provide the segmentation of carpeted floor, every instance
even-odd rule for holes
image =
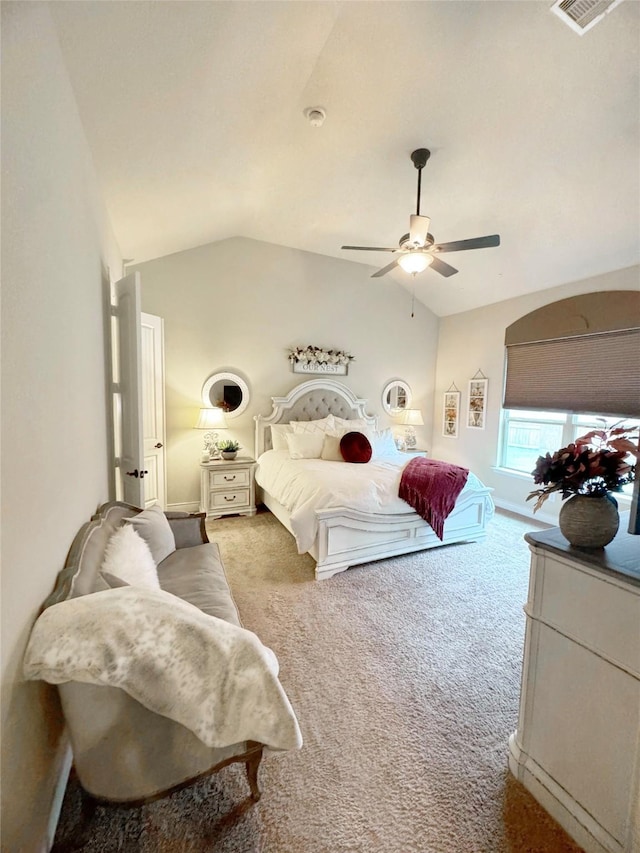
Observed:
[[[507,771],[507,741],[517,722],[529,556],[523,535],[533,523],[497,513],[486,542],[450,546],[358,567],[319,584],[313,578],[313,559],[297,555],[292,538],[269,512],[250,518],[229,518],[207,524],[210,538],[219,543],[242,621],[276,652],[281,665],[281,680],[298,715],[305,743],[299,752],[266,755],[261,771],[262,800],[250,805],[243,767],[232,765],[210,779],[156,803],[134,810],[99,808],[88,851],[216,851],[220,853],[578,853],[578,849]],[[78,816],[78,787],[69,784],[57,837],[66,836]]]

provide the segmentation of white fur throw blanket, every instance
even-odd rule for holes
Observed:
[[[185,726],[209,747],[222,747],[251,739],[281,751],[303,745],[298,722],[278,677],[278,662],[273,652],[262,644],[254,633],[205,613],[166,591],[127,586],[68,600],[47,608],[35,622],[25,655],[23,668],[26,679],[40,679],[54,684],[75,681],[121,688],[144,706]]]

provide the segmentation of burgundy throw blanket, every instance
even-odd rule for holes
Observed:
[[[468,478],[469,470],[449,463],[419,457],[411,460],[405,467],[402,472],[399,490],[399,497],[404,500],[424,519],[429,523],[440,540],[443,540],[444,524]]]

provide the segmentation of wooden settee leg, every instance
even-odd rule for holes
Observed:
[[[245,763],[247,776],[251,792],[251,798],[255,803],[261,798],[261,792],[258,783],[258,773],[263,753],[263,747],[261,746],[249,755]]]

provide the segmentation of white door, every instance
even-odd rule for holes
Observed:
[[[163,510],[166,505],[165,466],[165,424],[163,322],[162,318],[142,312],[141,320],[142,411],[144,458],[144,468],[146,472],[144,478],[144,504],[146,508],[157,503]]]
[[[128,275],[114,284],[117,302],[113,314],[112,344],[113,348],[113,403],[116,487],[117,497],[140,508],[144,503],[144,480],[145,474],[142,429],[142,399],[140,278],[137,272]]]

